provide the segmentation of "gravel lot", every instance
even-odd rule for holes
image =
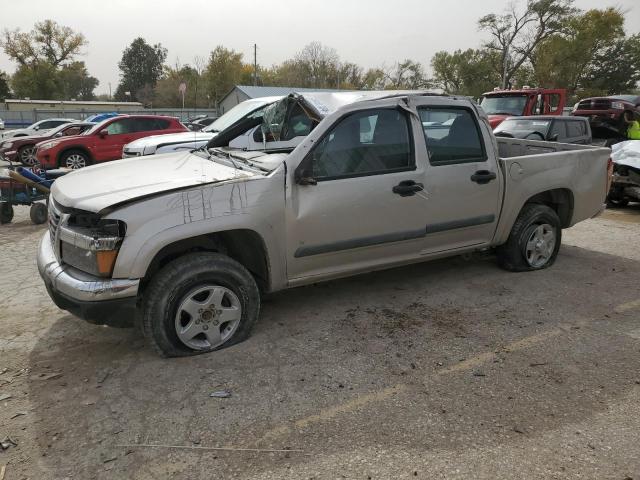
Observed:
[[[0,440],[8,436],[18,444],[0,452],[0,476],[5,465],[5,479],[205,479],[216,478],[263,479],[399,479],[404,478],[445,479],[640,479],[640,249],[640,206],[611,211],[567,231],[556,266],[541,272],[518,274],[501,271],[490,257],[437,261],[284,292],[269,298],[251,339],[219,353],[184,359],[160,360],[133,331],[91,326],[56,308],[46,294],[33,260],[44,227],[30,225],[27,209],[19,208],[15,224],[0,226]],[[231,398],[210,398],[210,392],[230,389]]]

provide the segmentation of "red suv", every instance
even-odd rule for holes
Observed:
[[[76,169],[95,163],[121,159],[123,146],[137,139],[148,136],[189,131],[177,119],[172,117],[145,115],[123,115],[108,119],[98,124],[83,135],[41,142],[36,145],[36,156],[39,163],[46,169],[65,167]]]

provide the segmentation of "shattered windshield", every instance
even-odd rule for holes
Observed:
[[[481,103],[481,106],[488,115],[497,114],[515,115],[519,116],[523,114],[527,101],[527,95],[508,95],[506,96],[490,96],[484,97]]]
[[[245,116],[251,113],[256,114],[260,114],[265,107],[265,103],[257,102],[242,102],[234,107],[201,131],[216,133],[224,130]]]
[[[299,100],[293,97],[288,97],[280,101],[267,107],[264,111],[262,124],[260,128],[265,141],[281,141],[290,140],[296,137],[308,135],[320,121],[313,119],[311,115]]]

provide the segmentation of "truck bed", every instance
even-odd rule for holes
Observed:
[[[561,195],[569,195],[571,208],[570,217],[563,227],[569,227],[580,221],[593,217],[602,211],[607,193],[608,177],[607,171],[611,150],[607,148],[582,145],[504,138],[496,138],[499,155],[499,163],[505,183],[501,220],[496,232],[496,244],[507,240],[511,227],[522,207],[528,200],[542,192],[554,190]]]

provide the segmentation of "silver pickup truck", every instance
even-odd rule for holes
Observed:
[[[598,214],[604,207],[610,172],[610,149],[515,139],[496,139],[482,110],[466,99],[413,92],[294,93],[265,109],[261,115],[221,132],[200,150],[123,160],[82,169],[55,181],[49,203],[50,227],[39,245],[38,268],[51,297],[58,306],[92,323],[118,325],[135,316],[148,340],[162,356],[180,356],[217,350],[245,339],[259,315],[261,295],[283,289],[425,260],[496,248],[498,263],[509,271],[538,270],[552,265],[560,247],[562,230]],[[264,144],[260,151],[230,149],[233,139],[249,131]]]

